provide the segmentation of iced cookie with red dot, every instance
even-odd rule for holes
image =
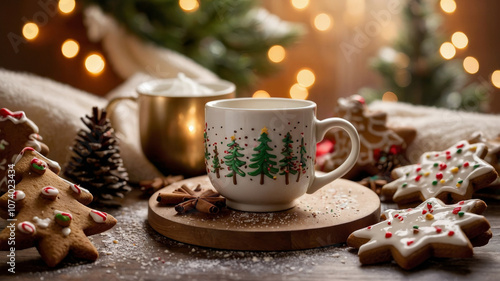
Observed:
[[[0,193],[7,191],[8,187],[8,165],[13,163],[20,152],[26,147],[30,147],[44,155],[47,155],[48,151],[48,147],[42,142],[42,137],[38,134],[39,130],[33,121],[29,119],[23,111],[19,111],[13,112],[5,108],[0,108]]]
[[[351,234],[347,241],[348,245],[359,249],[358,253],[361,264],[373,264],[385,262],[394,259],[398,265],[405,269],[412,269],[431,257],[448,258],[468,258],[473,256],[473,246],[482,246],[487,244],[492,235],[489,222],[481,214],[486,208],[486,204],[478,199],[462,201],[452,205],[447,205],[437,198],[430,198],[413,209],[397,210],[386,210],[382,215],[383,221],[356,231]]]
[[[497,174],[494,168],[484,160],[488,150],[486,146],[482,143],[472,144],[465,140],[457,143],[444,151],[424,153],[420,158],[420,163],[397,168],[392,171],[392,177],[396,179],[382,187],[382,195],[389,199],[390,198],[400,206],[413,206],[429,198],[434,197],[438,198],[447,203],[454,203],[471,198],[474,191],[486,187],[497,178]]]
[[[98,252],[87,236],[92,235],[106,231],[113,227],[117,222],[112,215],[89,208],[84,205],[91,203],[93,198],[91,193],[75,184],[61,178],[57,174],[59,165],[51,160],[43,156],[32,148],[26,148],[16,157],[14,170],[16,175],[16,191],[7,193],[0,197],[0,218],[15,220],[16,251],[32,247],[37,248],[43,260],[51,267],[56,266],[68,255],[76,258],[94,261],[98,258]],[[9,239],[13,230],[7,228],[0,232],[0,251],[10,249]],[[12,202],[16,203],[15,211],[10,211],[9,206]]]

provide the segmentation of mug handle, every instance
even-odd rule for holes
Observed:
[[[114,111],[116,104],[121,101],[126,100],[130,100],[136,102],[137,102],[138,98],[139,97],[130,96],[128,97],[116,97],[110,100],[106,106],[106,112],[108,112],[108,116],[111,116]]]
[[[335,170],[331,171],[325,175],[320,176],[315,174],[312,182],[307,191],[308,194],[312,194],[324,186],[338,178],[342,177],[344,175],[356,164],[360,150],[360,140],[356,128],[349,122],[340,118],[330,118],[323,120],[315,120],[316,134],[316,139],[318,142],[323,139],[327,131],[332,128],[338,127],[346,131],[350,138],[351,142],[351,151],[347,159],[338,167]]]

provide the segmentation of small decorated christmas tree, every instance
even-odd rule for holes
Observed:
[[[239,157],[245,156],[238,151],[243,150],[243,149],[236,141],[235,135],[231,137],[232,142],[228,144],[229,149],[227,151],[228,155],[227,155],[223,157],[227,160],[225,162],[228,167],[228,168],[231,172],[226,175],[226,177],[232,177],[233,179],[233,184],[237,185],[237,179],[236,175],[238,174],[243,178],[246,174],[239,168],[247,163],[246,162],[239,159]]]
[[[293,152],[293,147],[292,145],[293,141],[290,133],[288,132],[282,141],[283,141],[283,148],[281,153],[284,157],[279,161],[280,165],[280,171],[281,169],[280,175],[285,175],[285,182],[288,186],[289,182],[289,176],[290,174],[295,175],[297,172],[297,168],[295,162],[297,159]]]
[[[11,225],[16,227],[7,227],[0,234],[0,250],[7,250],[12,248],[11,242],[12,232],[15,231],[15,249],[19,250],[36,246],[44,261],[51,267],[55,266],[60,262],[70,253],[73,257],[89,260],[96,260],[99,253],[86,236],[103,232],[113,227],[117,222],[115,218],[108,214],[86,207],[92,200],[92,196],[87,190],[60,178],[57,174],[59,167],[56,163],[44,157],[33,149],[28,147],[23,150],[13,166],[15,171],[16,189],[14,193],[7,193],[0,197],[0,216],[5,219],[14,219]],[[14,200],[16,207],[12,212],[9,207]]]
[[[258,140],[260,144],[252,150],[257,151],[257,153],[251,155],[254,157],[249,160],[253,163],[248,166],[252,168],[256,169],[248,174],[254,176],[261,175],[260,184],[264,184],[264,175],[272,179],[276,179],[275,175],[279,170],[273,166],[278,163],[270,159],[276,158],[276,155],[271,154],[268,152],[274,150],[267,144],[272,141],[268,136],[268,130],[265,126],[261,131],[261,134]]]
[[[298,174],[296,182],[299,182],[301,174],[301,173],[305,173],[307,166],[307,160],[305,156],[304,156],[307,152],[305,148],[304,142],[304,138],[302,136],[301,141],[301,143],[299,147],[299,154],[300,156],[298,166]]]
[[[101,111],[94,107],[92,116],[86,116],[86,120],[81,118],[88,130],[83,129],[78,132],[74,146],[71,148],[74,153],[67,165],[64,175],[91,191],[95,196],[94,201],[108,205],[118,206],[119,202],[115,200],[115,197],[122,198],[131,188],[127,185],[128,175],[121,158],[117,139],[110,122],[106,117],[106,110]]]
[[[213,169],[212,172],[216,173],[217,178],[220,178],[220,172],[218,172],[222,169],[221,165],[221,161],[220,161],[218,156],[219,154],[216,143],[214,143],[214,148],[213,153],[214,151],[214,156],[212,160],[212,164]]]

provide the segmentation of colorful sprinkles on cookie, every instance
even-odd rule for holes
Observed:
[[[461,141],[453,146],[442,152],[428,152],[421,156],[420,163],[398,168],[392,171],[399,178],[383,187],[387,190],[396,190],[393,197],[394,202],[398,202],[403,198],[413,193],[421,193],[424,199],[434,197],[438,197],[442,193],[451,193],[465,196],[469,190],[470,181],[485,174],[490,173],[494,170],[492,166],[482,159],[481,156],[486,148],[484,144],[470,144],[466,141]]]
[[[470,249],[470,255],[472,255],[472,247],[468,238],[461,229],[465,226],[483,223],[485,220],[483,216],[468,212],[481,200],[467,200],[451,205],[446,205],[438,199],[434,198],[430,198],[415,208],[403,210],[386,210],[384,213],[386,220],[371,226],[356,231],[352,233],[348,240],[348,244],[352,247],[352,239],[365,239],[370,240],[359,247],[360,262],[364,263],[361,257],[365,253],[381,247],[390,247],[398,251],[403,258],[406,258],[413,254],[417,254],[423,247],[436,245],[436,244],[462,247],[466,249]],[[402,264],[398,261],[401,266],[407,269],[417,265]],[[434,251],[434,256],[439,256],[438,251]],[[453,251],[449,253],[453,255]]]

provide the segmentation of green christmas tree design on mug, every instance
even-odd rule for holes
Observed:
[[[296,162],[297,158],[294,154],[292,145],[293,141],[290,133],[288,132],[282,141],[283,143],[283,148],[281,153],[284,157],[279,161],[280,165],[280,171],[279,175],[285,175],[285,182],[287,186],[289,183],[289,176],[290,174],[295,175],[297,172]]]
[[[233,141],[227,145],[229,148],[227,151],[228,155],[224,156],[224,159],[226,159],[225,163],[231,172],[226,175],[226,177],[233,177],[233,184],[237,185],[237,179],[236,175],[240,175],[243,178],[246,174],[239,168],[247,163],[239,159],[239,157],[244,157],[244,155],[238,151],[244,150],[236,141],[236,137],[232,135],[231,140]]]
[[[268,152],[274,150],[267,144],[272,141],[268,136],[268,131],[266,127],[261,130],[261,134],[258,140],[260,143],[256,148],[252,149],[258,153],[251,155],[254,157],[249,160],[253,163],[248,166],[255,169],[254,171],[247,173],[252,176],[256,176],[260,175],[260,185],[264,184],[264,176],[268,177],[275,180],[277,178],[273,175],[278,172],[278,169],[274,167],[277,163],[271,159],[276,158],[276,155],[271,154]]]

